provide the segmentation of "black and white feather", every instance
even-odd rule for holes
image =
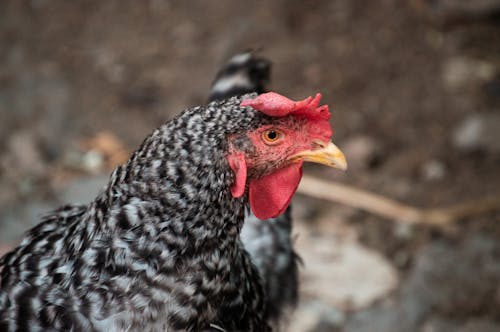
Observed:
[[[221,331],[270,331],[266,297],[259,273],[240,240],[239,234],[245,218],[246,198],[233,199],[229,189],[235,178],[225,157],[228,149],[227,137],[278,121],[248,107],[240,107],[241,98],[233,98],[227,101],[211,103],[207,106],[189,109],[153,132],[125,164],[116,168],[104,190],[88,205],[66,206],[44,217],[41,223],[26,234],[20,245],[1,259],[0,312],[0,331]]]
[[[258,219],[248,210],[241,234],[241,239],[253,262],[257,267],[263,279],[268,301],[267,307],[274,326],[279,327],[287,318],[287,314],[295,307],[298,296],[298,263],[299,259],[293,248],[291,206],[284,213],[276,218],[265,220]],[[234,56],[220,69],[212,86],[210,100],[226,99],[231,97],[253,92],[260,94],[266,92],[271,74],[271,62],[250,52],[245,52]]]
[[[0,331],[270,331],[270,326],[281,314],[284,307],[296,299],[296,257],[291,246],[289,211],[283,216],[264,222],[247,215],[246,198],[234,199],[229,190],[235,178],[225,157],[228,151],[227,137],[278,121],[248,107],[240,107],[241,98],[236,97],[225,101],[215,101],[206,106],[188,109],[153,132],[125,164],[116,168],[104,190],[88,205],[67,205],[45,216],[39,225],[30,230],[19,245],[0,260],[1,277],[0,290]],[[267,82],[268,77],[257,73],[260,82]]]
[[[209,101],[218,100],[223,100],[235,96],[240,96],[244,94],[253,92],[262,93],[266,91],[266,87],[270,80],[271,66],[271,62],[265,58],[259,57],[250,52],[245,52],[233,56],[218,72],[211,88]]]

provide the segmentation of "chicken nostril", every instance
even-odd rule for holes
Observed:
[[[326,143],[320,140],[313,140],[312,143],[312,148],[313,150],[318,149],[324,148],[328,145]]]

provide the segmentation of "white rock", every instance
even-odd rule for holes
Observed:
[[[433,159],[424,163],[421,168],[421,173],[424,180],[431,181],[438,180],[442,179],[445,175],[446,173],[446,167],[443,162]]]
[[[442,78],[446,86],[452,89],[456,89],[466,85],[471,82],[485,82],[492,79],[494,76],[496,71],[495,66],[488,62],[462,57],[455,57],[446,61],[443,66],[442,73]]]
[[[104,158],[102,154],[98,151],[96,150],[89,150],[83,155],[82,162],[82,168],[91,173],[97,173],[103,168],[104,162]]]
[[[453,132],[452,141],[455,147],[463,151],[484,150],[491,153],[500,153],[500,115],[496,114],[474,114],[464,119]]]
[[[378,299],[382,298],[398,286],[398,274],[396,268],[392,266],[390,262],[377,252],[369,249],[359,243],[355,237],[348,235],[344,237],[331,235],[333,233],[309,233],[301,231],[297,244],[297,250],[304,261],[304,267],[301,271],[302,283],[301,287],[302,297],[320,300],[340,310],[358,310],[368,306]],[[337,227],[334,222],[331,227]],[[344,228],[346,224],[339,226]]]

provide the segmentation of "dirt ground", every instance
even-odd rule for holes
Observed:
[[[137,147],[150,131],[185,108],[205,102],[214,73],[232,54],[252,48],[273,62],[272,89],[298,100],[319,91],[333,108],[334,141],[347,153],[350,169],[344,174],[309,166],[308,172],[371,191],[417,206],[436,207],[500,193],[500,2],[493,0],[464,1],[458,0],[363,0],[246,2],[240,1],[65,1],[0,1],[0,244],[16,243],[21,233],[36,221],[36,216],[64,202],[84,199],[105,180],[118,149],[122,154]],[[492,213],[460,220],[450,232],[423,225],[408,226],[347,207],[298,195],[296,212],[299,253],[304,256],[303,297],[289,331],[500,331],[500,213]],[[312,248],[314,242],[326,244],[319,252],[336,247],[338,255],[359,259],[361,271],[346,265],[345,279],[338,280],[326,266],[337,266],[335,259],[324,258]],[[106,148],[96,149],[91,140],[103,134]],[[384,267],[375,281],[369,266]],[[359,284],[345,286],[340,281],[359,279]],[[374,285],[356,296],[364,283]],[[339,297],[338,293],[351,287],[353,291]]]

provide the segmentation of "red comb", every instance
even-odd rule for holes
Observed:
[[[259,95],[256,99],[246,99],[241,102],[241,106],[249,106],[270,116],[276,117],[280,117],[292,114],[306,117],[310,119],[324,120],[328,120],[330,116],[328,105],[323,105],[318,107],[322,96],[318,92],[314,98],[310,97],[300,101],[294,101],[274,92],[270,92]]]

